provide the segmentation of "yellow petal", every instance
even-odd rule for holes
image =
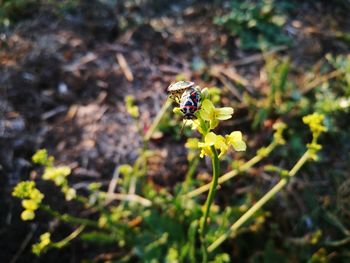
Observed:
[[[218,138],[217,139],[215,144],[215,148],[220,150],[219,158],[220,158],[224,155],[225,155],[228,149],[228,144],[227,146],[226,141],[224,137],[220,135],[216,137]]]
[[[241,140],[242,140],[242,133],[239,131],[235,131],[231,132],[230,136],[229,134],[230,140],[234,141]]]
[[[208,111],[210,111],[215,108],[213,104],[210,100],[206,99],[207,100],[204,100],[202,104],[202,108]]]
[[[209,111],[202,109],[200,111],[200,117],[204,120],[209,121],[211,118],[211,113]]]
[[[217,119],[212,119],[210,122],[210,129],[212,129],[216,128],[219,124],[219,120]]]
[[[35,201],[31,200],[23,200],[22,202],[22,206],[26,209],[33,211],[34,211],[38,208],[38,204]]]
[[[222,107],[224,108],[220,108],[215,110],[216,112],[216,118],[220,120],[226,120],[231,118],[234,111],[233,108],[229,107]]]
[[[30,193],[30,197],[29,195],[30,199],[31,199],[36,202],[39,203],[41,202],[44,197],[44,196],[39,190],[35,188],[36,189],[33,189]]]
[[[201,118],[207,121],[209,121],[214,117],[213,114],[214,109],[215,109],[213,104],[209,99],[208,101],[207,99],[203,101],[201,108],[200,114]]]
[[[209,133],[205,136],[205,143],[211,146],[212,144],[213,146],[216,142],[217,136],[215,133],[211,132]]]
[[[65,197],[67,201],[69,201],[75,198],[76,196],[76,190],[73,188],[69,188],[65,193]]]
[[[246,149],[246,145],[242,138],[242,133],[239,131],[233,131],[235,132],[230,132],[232,133],[228,136],[227,137],[228,142],[231,144],[232,144],[233,148],[237,151],[245,151]]]
[[[225,140],[223,136],[219,135],[218,135],[216,139],[215,146],[215,148],[220,149],[228,148]]]
[[[237,141],[232,144],[234,149],[237,151],[245,151],[246,149],[246,144],[242,139],[241,141]]]
[[[200,156],[202,159],[205,155],[211,157],[212,157],[212,153],[210,147],[205,147],[203,148],[202,148]]]
[[[35,213],[31,210],[25,210],[21,213],[21,217],[23,221],[31,220],[34,219],[35,215]]]

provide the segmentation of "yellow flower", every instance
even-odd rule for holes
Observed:
[[[39,190],[35,188],[35,189],[32,190],[29,196],[30,199],[37,203],[40,203],[44,197],[44,196]]]
[[[220,150],[220,153],[218,157],[220,158],[227,153],[227,152],[229,148],[229,146],[228,146],[224,137],[220,135],[219,134],[216,138],[215,145],[214,143],[215,148]]]
[[[210,129],[213,129],[217,127],[219,123],[219,120],[226,120],[231,118],[233,113],[233,108],[229,107],[217,108],[215,108],[213,104],[210,100],[207,99],[203,101],[200,112],[200,116],[203,120],[208,121],[209,121],[210,125]]]
[[[200,155],[201,158],[205,156],[204,155],[210,156],[211,157],[212,156],[211,147],[211,146],[215,145],[216,140],[217,136],[215,133],[211,132],[205,136],[204,142],[199,142],[198,145],[199,148],[202,148]]]
[[[219,158],[223,156],[227,152],[229,147],[228,146],[224,137],[220,135],[216,135],[215,133],[211,132],[205,136],[205,138],[204,142],[199,142],[198,145],[199,148],[202,148],[201,152],[200,157],[203,157],[205,155],[212,157],[211,145],[212,146],[216,147],[214,148],[220,151],[219,156]]]
[[[34,211],[30,210],[24,210],[21,214],[21,219],[24,221],[33,220],[35,216],[35,215]]]
[[[127,97],[126,95],[125,102],[127,111],[133,118],[137,118],[139,115],[139,110],[138,106],[134,105],[134,97],[130,95],[128,95]]]
[[[49,232],[46,232],[40,236],[40,242],[33,245],[32,247],[32,251],[35,255],[39,256],[41,253],[45,251],[51,242],[51,236]]]
[[[34,219],[35,215],[35,210],[37,210],[44,196],[35,186],[35,182],[31,181],[24,181],[17,184],[12,193],[13,196],[18,197],[24,199],[23,201],[22,199],[22,205],[24,209],[24,210],[21,214],[22,221],[23,220],[30,220]]]
[[[63,166],[59,167],[46,167],[46,168],[43,175],[43,179],[46,180],[50,180],[54,182],[57,186],[60,186],[66,183],[66,176],[67,176],[71,173],[71,169],[67,166]]]
[[[28,199],[24,200],[22,200],[22,204],[23,208],[25,208],[27,210],[35,211],[38,207],[38,203],[32,200]]]
[[[246,143],[243,141],[242,134],[240,131],[232,131],[230,135],[226,135],[226,139],[229,145],[230,143],[236,151],[245,151],[246,149]]]
[[[323,125],[323,121],[325,117],[323,114],[315,113],[303,117],[303,122],[308,125],[309,125],[311,131],[315,137],[318,137],[321,133],[326,131],[327,130],[325,126]]]
[[[69,201],[70,201],[76,197],[76,190],[74,188],[70,188],[67,186],[65,187],[64,188],[63,186],[62,191],[65,195],[66,200]]]
[[[15,186],[15,187],[12,193],[12,194],[14,197],[23,198],[29,198],[33,190],[36,189],[35,186],[35,182],[33,181],[23,181],[19,183]]]
[[[281,122],[276,122],[273,126],[274,131],[275,129],[274,137],[275,141],[279,144],[285,144],[285,141],[283,137],[283,132],[287,127],[287,125],[285,123]]]
[[[32,161],[37,164],[45,166],[52,166],[53,162],[54,162],[54,158],[52,156],[48,156],[47,151],[46,149],[39,149],[32,157]]]
[[[119,166],[118,169],[119,173],[120,173],[125,176],[128,176],[131,172],[132,174],[133,168],[128,164],[123,164]]]

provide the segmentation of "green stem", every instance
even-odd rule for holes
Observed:
[[[200,159],[200,158],[198,155],[194,157],[190,162],[188,171],[185,176],[185,180],[183,184],[183,186],[180,193],[182,194],[183,193],[187,191],[190,185],[193,178],[194,173],[195,173],[199,163]]]
[[[149,141],[155,131],[163,116],[167,110],[170,106],[171,104],[171,100],[167,99],[160,110],[159,111],[153,122],[151,126],[147,131],[144,137],[144,139],[146,142]]]
[[[202,246],[203,258],[203,262],[207,262],[207,252],[205,238],[205,232],[207,224],[207,220],[209,216],[210,210],[211,205],[214,199],[218,183],[218,180],[220,172],[220,164],[217,151],[216,150],[214,146],[211,146],[211,150],[213,155],[212,158],[213,176],[210,189],[207,198],[204,208],[204,214],[202,218],[201,217],[200,228],[200,235]]]
[[[238,228],[240,227],[249,219],[264,205],[272,198],[287,184],[288,180],[287,178],[283,178],[268,192],[257,202],[247,211],[232,225],[228,231],[227,231],[210,245],[208,248],[208,252],[212,252],[232,234],[235,235]],[[294,176],[305,163],[309,158],[309,150],[307,150],[290,171],[288,175],[290,177]]]
[[[48,213],[54,217],[57,218],[62,221],[65,222],[77,225],[81,225],[88,226],[96,228],[99,228],[98,224],[95,221],[87,219],[75,217],[71,215],[67,214],[62,214],[52,209],[47,205],[40,205],[40,209]]]
[[[59,249],[64,247],[64,246],[68,245],[69,242],[78,237],[80,233],[84,230],[85,226],[86,225],[82,225],[80,226],[68,236],[60,241],[58,242],[53,243],[52,246]]]

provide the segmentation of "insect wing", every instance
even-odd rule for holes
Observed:
[[[184,81],[181,81],[174,83],[169,86],[167,90],[168,90],[168,92],[178,91],[187,89],[193,86],[194,84],[194,82]]]

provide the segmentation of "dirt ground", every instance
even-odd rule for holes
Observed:
[[[186,79],[190,79],[200,85],[221,87],[225,94],[226,103],[238,106],[237,114],[244,122],[245,110],[238,110],[242,94],[232,87],[231,83],[240,78],[247,82],[247,91],[254,94],[262,87],[259,72],[263,60],[256,52],[244,52],[235,47],[234,40],[212,24],[213,17],[223,11],[212,3],[196,1],[170,1],[168,5],[155,1],[148,5],[115,10],[92,0],[90,4],[82,4],[72,13],[58,15],[52,12],[49,7],[43,7],[10,30],[0,34],[0,80],[1,90],[0,102],[1,108],[0,125],[0,223],[0,262],[60,262],[64,259],[75,262],[89,252],[87,247],[73,247],[63,255],[55,251],[40,259],[34,259],[27,245],[41,226],[24,224],[19,219],[20,209],[9,194],[13,186],[21,180],[35,176],[31,171],[31,156],[37,149],[45,148],[61,163],[68,165],[73,169],[72,182],[76,189],[92,181],[99,181],[107,185],[117,164],[134,162],[142,142],[132,118],[126,112],[124,100],[126,95],[133,95],[140,109],[141,129],[146,132],[167,96],[166,88],[180,74]],[[288,21],[290,32],[299,44],[289,51],[297,64],[312,64],[329,52],[344,52],[349,50],[348,46],[334,38],[330,32],[329,5],[300,4],[294,21]],[[157,164],[149,175],[157,184],[170,187],[176,182],[182,180],[187,167],[186,152],[181,143],[175,143],[169,135],[152,142],[151,146],[159,151],[159,160],[154,160]],[[231,65],[236,65],[237,72],[224,72]],[[341,25],[350,29],[350,21]],[[223,50],[228,53],[226,58],[219,53]],[[300,27],[295,27],[295,21],[299,21]],[[287,52],[282,47],[278,53]],[[176,171],[170,167],[180,167]],[[202,75],[208,76],[204,81]]]

